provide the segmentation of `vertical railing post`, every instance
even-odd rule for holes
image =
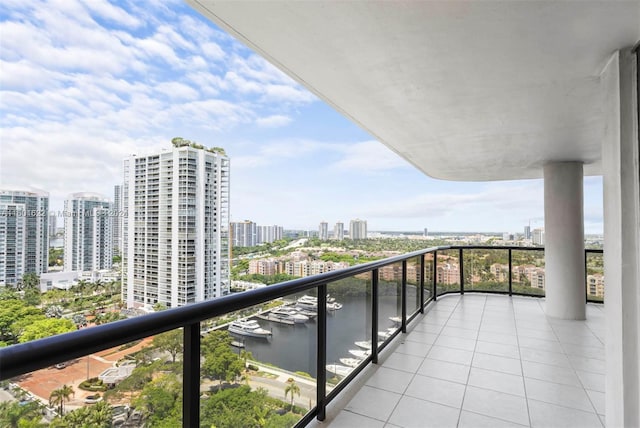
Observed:
[[[459,265],[460,285],[460,294],[463,295],[465,290],[464,287],[464,270],[463,253],[463,249],[459,247]]]
[[[326,417],[326,377],[327,345],[327,308],[326,304],[327,284],[318,286],[318,305],[317,328],[317,389],[316,400],[318,413],[316,418],[320,421],[324,421]]]
[[[422,254],[420,260],[420,272],[418,285],[419,287],[420,298],[419,302],[420,308],[419,310],[422,315],[424,312],[424,302],[425,298],[424,293],[424,288],[425,280],[424,282],[425,272],[425,254]]]
[[[183,337],[183,345],[184,347],[183,358],[183,427],[197,427],[201,424],[199,423],[200,377],[200,322],[189,324],[184,326]]]
[[[508,256],[509,274],[508,278],[509,296],[512,296],[513,276],[512,250],[510,247],[508,250]]]
[[[433,269],[432,274],[433,274],[432,278],[433,296],[433,300],[436,301],[437,299],[437,250],[433,252]]]
[[[407,279],[407,261],[406,259],[402,261],[401,288],[401,317],[402,321],[401,328],[402,333],[406,333],[407,317],[407,283],[406,285]]]
[[[378,361],[378,349],[377,345],[378,335],[379,313],[378,283],[378,274],[379,272],[377,268],[372,271],[372,297],[371,301],[372,307],[371,335],[372,339],[372,363],[377,365]]]

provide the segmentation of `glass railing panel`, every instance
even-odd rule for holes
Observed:
[[[170,412],[180,426],[182,410],[182,365],[178,357],[175,363],[171,362],[164,349],[156,346],[153,338],[147,338],[70,360],[8,380],[3,383],[3,398],[0,404],[0,426],[46,426],[42,422],[58,426],[121,426],[128,422],[150,425],[158,417],[165,418]],[[167,409],[153,408],[153,389],[163,391],[163,399]]]
[[[424,282],[423,286],[424,290],[424,299],[425,305],[433,296],[433,285],[434,275],[433,271],[434,257],[434,253],[424,254],[425,261],[423,274],[424,276]]]
[[[437,263],[436,276],[437,294],[440,295],[447,292],[458,292],[460,289],[460,277],[459,254],[459,250],[455,249],[456,250],[442,250],[437,252]]]
[[[463,259],[464,289],[469,292],[478,291],[491,291],[508,292],[509,286],[509,269],[508,250],[496,249],[463,249]]]
[[[587,300],[595,302],[604,302],[605,285],[604,282],[604,262],[603,253],[590,252],[586,252],[586,286]]]
[[[313,305],[316,290],[305,297],[292,295],[243,310],[227,314],[223,317],[206,320],[201,323],[201,374],[200,427],[249,426],[293,426],[316,404],[317,304]]]
[[[393,333],[401,328],[402,312],[402,262],[392,263],[379,269],[378,296],[379,303],[378,322],[378,341],[381,342],[385,340]],[[407,303],[407,313],[411,313],[411,305]]]
[[[419,290],[421,271],[421,256],[407,259],[406,289],[407,309],[407,316],[409,317],[415,313],[420,309],[420,294]]]
[[[327,284],[327,309],[327,354],[326,358],[327,394],[360,364],[370,354],[373,344],[371,335],[372,331],[372,273],[363,274],[347,278]]]
[[[533,295],[544,296],[545,292],[545,273],[544,250],[512,250],[512,289],[514,293]]]

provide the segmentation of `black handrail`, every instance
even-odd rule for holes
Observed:
[[[201,321],[253,306],[288,295],[317,288],[319,310],[317,328],[317,404],[299,423],[306,424],[314,417],[324,421],[326,405],[365,367],[360,365],[327,395],[326,390],[326,301],[327,284],[363,273],[371,273],[373,297],[372,302],[372,344],[375,348],[364,363],[377,362],[378,352],[388,345],[400,332],[406,332],[406,324],[420,314],[428,303],[438,297],[437,282],[437,251],[458,250],[460,261],[460,293],[464,293],[463,254],[464,250],[508,250],[509,266],[509,290],[500,294],[511,294],[512,251],[544,251],[543,247],[485,246],[453,246],[434,247],[314,276],[297,279],[262,288],[160,312],[37,340],[0,349],[0,380],[5,380],[59,363],[178,328],[184,328],[183,401],[183,426],[199,426],[200,326]],[[378,300],[377,296],[379,269],[397,262],[402,262],[402,279],[401,289],[402,319],[401,328],[377,347]],[[418,308],[408,315],[406,304],[407,260],[420,257],[421,274],[418,282],[420,303]],[[431,294],[426,301],[424,292],[425,258],[426,254],[433,254]],[[585,256],[590,253],[602,254],[604,250],[586,249]]]

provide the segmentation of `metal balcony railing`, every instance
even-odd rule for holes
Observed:
[[[544,294],[529,294],[514,290],[513,269],[513,251],[534,251],[543,252],[544,248],[533,247],[455,246],[440,246],[426,249],[319,275],[294,280],[216,299],[55,336],[0,349],[0,380],[5,380],[60,363],[178,328],[183,328],[184,341],[183,356],[183,410],[182,421],[184,427],[196,427],[200,425],[200,343],[201,339],[200,322],[296,293],[305,292],[315,289],[318,297],[316,405],[298,422],[297,426],[305,426],[315,417],[319,420],[324,420],[326,406],[370,363],[377,363],[379,354],[400,332],[406,333],[407,324],[422,312],[429,302],[444,294],[469,291],[540,297]],[[362,274],[371,274],[371,328],[372,348],[369,356],[329,392],[327,392],[327,284]],[[493,251],[507,251],[509,271],[507,287],[501,290],[465,290],[465,251]],[[375,346],[379,326],[378,287],[381,269],[399,264],[401,269],[396,269],[395,274],[400,273],[401,324],[399,328],[382,342]],[[459,263],[459,282],[458,289],[438,290],[438,259],[443,253],[457,255]],[[419,302],[416,309],[408,314],[407,301],[407,269],[408,263],[415,269],[417,259],[420,270],[415,278]],[[603,250],[585,250],[585,260],[589,254],[602,254]],[[596,301],[587,298],[586,285],[587,263],[585,262],[585,300]],[[425,276],[430,276],[430,284],[425,283]]]

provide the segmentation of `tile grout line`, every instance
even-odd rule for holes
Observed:
[[[529,427],[533,426],[531,412],[529,406],[529,399],[527,393],[527,388],[525,380],[525,376],[522,357],[522,354],[520,350],[520,343],[519,339],[517,321],[516,322],[516,339],[518,351],[519,356],[522,376],[523,388],[525,396],[525,401],[529,423]],[[512,308],[514,318],[514,322],[516,319],[516,309],[515,304]],[[540,307],[539,301],[537,306]]]
[[[592,412],[596,415],[602,426],[602,422],[598,414],[597,409],[591,398],[587,392],[587,389],[584,384],[582,380],[578,374],[573,362],[571,361],[570,356],[566,351],[554,326],[553,323],[550,323],[553,332],[556,337],[560,343],[563,353],[569,362],[571,370],[578,380],[578,381],[592,408],[594,412]],[[593,333],[587,324],[587,327],[592,334]],[[546,313],[545,316],[546,319]]]
[[[486,296],[482,308],[482,314],[480,318],[480,323],[476,337],[474,348],[471,360],[469,367],[469,371],[467,375],[467,379],[465,384],[464,391],[457,422],[455,427],[459,427],[466,397],[471,371],[472,366],[473,368],[473,359],[474,359],[477,346],[478,339],[484,316],[487,301]]]
[[[391,424],[390,419],[394,413],[398,406],[401,400],[405,397],[405,393],[411,383],[413,382],[417,375],[420,367],[424,362],[432,348],[433,344],[427,346],[431,347],[430,348],[420,365],[412,375],[411,379],[401,394],[400,398],[389,414],[385,421],[385,425],[387,424]],[[447,322],[442,326],[435,338],[434,343],[440,335],[444,327],[457,307],[459,302],[459,299],[453,310],[447,318]],[[428,316],[432,309],[430,309],[429,312],[425,313],[420,321],[422,321]],[[415,329],[415,325],[411,330]],[[416,397],[406,396],[408,397],[414,398]],[[437,300],[435,303],[437,306]],[[407,336],[410,333],[406,333]],[[379,366],[382,367],[382,365]]]

